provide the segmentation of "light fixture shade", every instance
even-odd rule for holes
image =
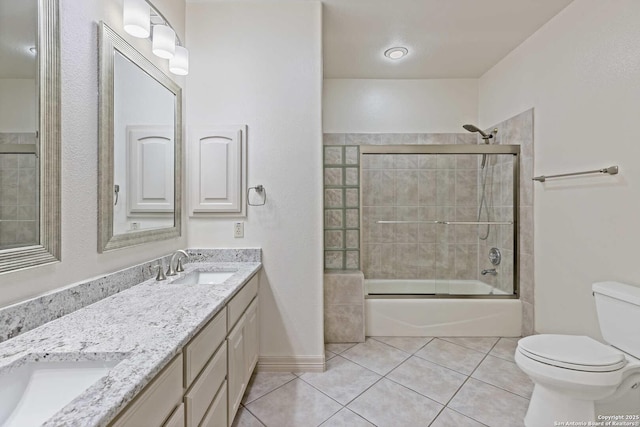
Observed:
[[[131,35],[138,38],[148,38],[150,34],[150,5],[144,0],[124,0],[123,11],[123,18],[124,30]]]
[[[173,29],[167,25],[153,25],[152,48],[152,52],[158,57],[166,59],[171,59],[175,53],[175,33]]]
[[[175,53],[174,57],[169,60],[169,69],[171,73],[178,75],[187,75],[189,72],[189,54],[188,49],[181,46],[175,46]]]

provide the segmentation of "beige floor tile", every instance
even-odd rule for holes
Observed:
[[[340,356],[337,356],[326,363],[326,371],[322,373],[305,373],[300,378],[337,401],[343,405],[347,404],[380,379],[381,376],[371,371]]]
[[[429,425],[443,407],[439,404],[417,393],[386,379],[382,379],[351,403],[347,407],[378,427],[422,426]]]
[[[455,396],[448,406],[452,409],[476,420],[492,427],[520,427],[524,425],[523,421],[529,403],[528,399],[523,398],[514,394],[493,386],[474,379],[470,378]]]
[[[489,355],[485,359],[474,372],[472,377],[496,386],[529,399],[533,390],[533,383],[525,373],[521,371],[515,363]]]
[[[263,424],[245,408],[241,407],[236,414],[233,422],[232,427],[264,427],[264,424]]]
[[[242,400],[243,404],[249,403],[261,397],[275,389],[292,380],[298,377],[291,373],[262,372],[258,372],[253,374]]]
[[[473,350],[439,339],[434,339],[423,348],[414,354],[427,360],[457,371],[469,376],[482,360],[486,354]]]
[[[446,407],[439,415],[436,419],[429,427],[484,427],[484,425],[472,419],[458,413]]]
[[[450,400],[467,378],[467,376],[417,357],[413,356],[391,372],[386,377],[444,405]]]
[[[328,343],[326,344],[325,345],[325,350],[331,351],[332,353],[339,354],[351,348],[357,344],[355,343]]]
[[[335,401],[318,391],[300,379],[296,379],[247,405],[247,409],[268,427],[284,427],[317,426],[328,419],[343,407]]]
[[[325,350],[325,362],[329,361],[331,359],[336,356],[336,354],[327,350]]]
[[[321,425],[321,427],[375,427],[375,426],[353,412],[345,408],[344,408],[331,418]]]
[[[468,348],[482,352],[487,353],[490,351],[499,338],[495,337],[441,337],[441,339]]]
[[[370,337],[376,340],[406,352],[410,354],[413,354],[434,338],[432,337]]]
[[[489,354],[509,361],[514,361],[514,354],[516,350],[517,346],[517,340],[506,338],[501,338],[498,342],[494,347]]]
[[[370,338],[368,338],[364,343],[360,343],[340,355],[381,375],[385,375],[401,363],[410,356],[409,354],[390,346]]]

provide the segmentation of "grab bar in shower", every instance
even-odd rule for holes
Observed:
[[[551,175],[547,176],[543,175],[532,178],[535,181],[544,182],[548,179],[563,177],[578,176],[578,175],[595,174],[597,173],[613,175],[618,174],[619,170],[618,166],[611,166],[605,168],[587,171],[562,174]]]
[[[404,221],[384,220],[380,220],[375,222],[378,224],[433,224],[456,225],[513,225],[513,221],[436,221],[438,220],[430,221]]]

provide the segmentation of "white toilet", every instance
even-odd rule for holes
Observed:
[[[531,379],[535,385],[525,420],[525,427],[547,427],[562,422],[572,421],[576,422],[605,421],[604,415],[640,415],[640,287],[614,282],[603,282],[592,285],[600,327],[604,340],[611,345],[606,345],[585,336],[557,335],[534,335],[519,340],[515,356],[516,363]],[[628,417],[629,421],[639,421]]]

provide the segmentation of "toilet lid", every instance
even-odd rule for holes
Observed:
[[[625,354],[616,349],[585,336],[555,335],[548,335],[544,334],[531,336],[518,340],[518,350],[529,358],[551,365],[574,370],[592,372],[603,372],[619,370],[626,365],[626,359]]]

